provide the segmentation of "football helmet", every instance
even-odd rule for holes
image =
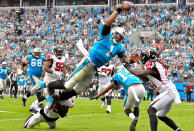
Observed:
[[[158,56],[156,48],[145,48],[141,51],[140,60],[144,65],[148,60],[152,61],[156,60]]]
[[[59,59],[61,59],[63,55],[64,48],[60,45],[59,45],[55,47],[54,46],[53,52],[55,56]]]
[[[2,63],[2,67],[5,68],[6,68],[7,63],[4,61]]]
[[[41,55],[41,49],[37,47],[33,49],[33,51],[32,55],[37,58],[39,58]]]
[[[113,40],[114,44],[118,44],[120,42],[124,42],[124,41],[126,38],[126,33],[124,28],[120,27],[116,27],[112,29],[111,33],[113,37]],[[119,39],[118,41],[116,40],[115,39],[116,36],[118,40]]]

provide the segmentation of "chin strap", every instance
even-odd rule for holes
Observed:
[[[116,42],[113,38],[113,42],[115,45],[119,43],[120,42]]]

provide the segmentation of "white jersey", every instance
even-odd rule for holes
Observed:
[[[110,83],[110,80],[114,69],[114,65],[109,64],[111,65],[107,66],[105,66],[105,65],[99,68],[98,69],[99,80],[99,84],[105,84]]]
[[[44,109],[44,113],[50,118],[56,118],[60,116],[57,111],[56,106],[56,104],[55,103],[50,105],[47,103]],[[66,100],[61,100],[59,103],[63,106],[68,108],[72,108],[74,106],[74,102],[72,98],[70,98]],[[59,95],[60,91],[59,89],[55,89],[54,95],[55,93],[55,95]]]
[[[45,83],[46,82],[57,79],[62,78],[60,77],[64,76],[63,72],[61,71],[63,70],[65,66],[66,59],[63,55],[61,59],[59,59],[54,55],[50,55],[50,53],[47,57],[47,60],[53,60],[53,63],[51,67],[50,68],[51,70],[56,72],[58,75],[57,75],[50,73],[46,72],[44,79]]]
[[[146,77],[156,86],[160,93],[161,93],[168,90],[176,90],[176,88],[172,81],[169,78],[167,74],[167,70],[165,69],[164,65],[157,61],[155,62],[147,62],[145,66],[146,69],[148,69],[146,70],[151,69],[158,73],[159,74],[153,75],[147,75]]]

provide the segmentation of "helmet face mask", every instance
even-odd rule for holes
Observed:
[[[41,52],[40,48],[34,48],[33,51],[33,56],[37,58],[39,58],[41,56]]]
[[[124,42],[124,41],[126,38],[126,34],[124,28],[118,27],[114,28],[113,28],[111,32],[113,37],[113,40],[114,44],[118,44],[120,42]]]
[[[141,55],[140,59],[143,64],[144,64],[148,61],[151,60],[149,61],[153,61],[157,59],[157,55],[156,50],[155,48],[146,48],[141,52]]]
[[[55,55],[58,59],[61,59],[63,55],[63,50],[64,50],[62,46],[56,46],[53,51]]]

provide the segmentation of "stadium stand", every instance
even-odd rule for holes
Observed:
[[[75,0],[69,0],[64,2],[61,0],[56,0],[53,4],[57,8],[46,8],[47,3],[43,0],[27,1],[21,4],[19,0],[14,0],[15,3],[11,0],[6,1],[2,0],[0,4],[1,7],[10,7],[14,6],[16,8],[0,8],[0,62],[4,61],[8,61],[8,66],[12,69],[20,64],[31,52],[33,48],[37,46],[41,47],[43,56],[51,52],[54,46],[58,44],[63,45],[65,48],[66,57],[70,60],[68,61],[69,75],[80,60],[82,55],[75,45],[78,39],[82,38],[84,41],[84,45],[88,51],[98,38],[99,27],[107,17],[116,8],[113,6],[107,6],[115,3],[114,1],[100,0],[81,1]],[[163,6],[153,5],[148,3],[157,3],[162,1],[146,1],[140,0],[133,2],[141,4],[134,7],[128,14],[119,16],[117,20],[118,20],[119,25],[125,26],[128,34],[128,39],[125,41],[129,54],[138,52],[138,48],[142,48],[152,46],[158,46],[161,50],[161,56],[168,69],[169,75],[176,84],[182,99],[185,99],[185,94],[181,95],[183,89],[183,83],[193,80],[194,71],[193,73],[193,34],[192,25],[194,24],[193,13],[193,9],[188,0],[188,5],[176,3],[174,0],[166,0],[165,3],[175,3],[177,4],[168,4]],[[16,12],[19,6],[24,7],[24,13],[21,16],[21,22],[19,23],[16,19]],[[80,5],[97,5],[105,5],[101,7],[96,6],[94,7],[88,6],[84,7]],[[18,36],[16,31],[16,27],[20,29],[22,34]],[[79,5],[72,8],[65,8],[69,5]],[[141,5],[147,3],[145,7]],[[114,59],[114,62],[119,60]],[[191,99],[194,99],[193,94]],[[30,6],[30,8],[25,8]]]

